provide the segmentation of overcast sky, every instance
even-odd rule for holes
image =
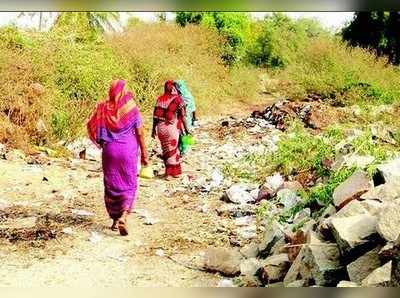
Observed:
[[[352,20],[353,12],[288,12],[287,14],[291,17],[296,18],[301,17],[305,17],[314,18],[320,21],[322,25],[329,29],[336,30],[341,28],[347,21]],[[14,23],[15,24],[22,27],[26,27],[37,26],[38,22],[39,21],[37,17],[33,18],[27,17],[29,16],[18,18],[19,13],[11,12],[0,12],[0,26]],[[152,21],[156,20],[156,14],[153,12],[136,12],[132,13],[121,13],[121,20],[124,25],[129,16],[134,15],[140,18],[145,21]],[[252,15],[256,18],[262,18],[268,13],[264,12],[253,12]],[[167,13],[167,19],[174,19],[174,13]],[[47,23],[51,23],[51,17],[49,22]]]

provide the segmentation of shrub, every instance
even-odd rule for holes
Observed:
[[[248,13],[226,12],[210,12],[203,15],[202,24],[210,28],[216,29],[226,41],[223,48],[222,58],[227,64],[231,65],[239,61],[243,60],[245,55],[247,42],[249,37],[251,25],[250,17]]]
[[[274,13],[271,17],[267,17],[262,24],[255,42],[248,48],[247,58],[250,63],[260,66],[277,67],[284,67],[292,63],[296,63],[300,56],[298,52],[303,48],[307,46],[311,39],[317,36],[327,34],[317,22],[309,19],[301,19],[296,21],[281,13]]]
[[[291,83],[288,94],[295,97],[302,97],[309,93],[317,93],[324,97],[333,99],[340,104],[354,104],[355,102],[364,101],[377,104],[386,103],[392,103],[398,101],[400,97],[400,79],[399,70],[393,66],[388,65],[386,60],[382,58],[378,58],[372,53],[367,50],[358,48],[351,48],[339,40],[327,37],[322,37],[317,39],[310,41],[309,45],[301,50],[299,54],[302,58],[288,65],[285,70],[281,73],[281,77],[287,80]]]

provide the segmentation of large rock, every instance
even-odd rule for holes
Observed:
[[[254,276],[258,270],[259,270],[262,265],[260,261],[255,258],[250,258],[248,259],[242,260],[241,264],[240,265],[240,271],[241,275],[248,276]]]
[[[361,202],[357,200],[353,200],[346,205],[336,213],[335,213],[331,216],[325,219],[322,218],[320,224],[318,228],[324,236],[328,234],[328,230],[331,228],[332,224],[332,220],[336,218],[344,218],[354,216],[356,215],[369,214],[368,210],[363,206]]]
[[[341,252],[345,259],[350,262],[362,255],[369,250],[376,246],[380,239],[380,238],[377,232],[377,218],[367,214],[361,214],[348,217],[338,218],[333,218],[331,222],[331,229]]]
[[[259,253],[259,245],[256,243],[251,243],[246,245],[240,249],[240,253],[246,258],[256,258]]]
[[[297,280],[305,280],[320,286],[336,286],[337,283],[347,277],[345,269],[341,266],[339,258],[340,254],[337,245],[330,243],[318,242],[320,243],[315,242],[311,244],[303,246],[295,261],[293,263],[284,279],[285,286]]]
[[[279,282],[283,280],[290,266],[290,262],[287,254],[280,254],[269,257],[263,261],[263,265],[261,267],[257,272],[257,275],[263,284],[269,284]]]
[[[238,251],[230,249],[220,248],[209,248],[206,252],[204,256],[204,268],[212,272],[219,272],[227,276],[237,276],[240,272],[240,266],[242,257]]]
[[[383,266],[376,269],[372,272],[362,281],[361,285],[365,287],[379,287],[388,286],[390,282],[391,278],[392,262],[390,261],[383,265]]]
[[[363,200],[377,200],[381,202],[390,202],[395,200],[400,199],[400,178],[399,180],[391,181],[373,188],[361,196],[362,201]]]
[[[397,202],[389,203],[385,204],[379,216],[378,224],[377,229],[379,233],[382,237],[388,241],[395,241],[398,237],[400,233],[400,201],[395,201]]]
[[[351,201],[359,198],[363,194],[372,188],[373,184],[371,180],[365,172],[357,171],[347,179],[334,190],[333,196],[333,200],[334,204],[337,208],[341,208]]]
[[[266,228],[263,239],[260,244],[259,247],[260,256],[262,257],[266,257],[270,255],[271,251],[276,244],[282,239],[284,239],[284,234],[282,231],[283,229],[281,225],[275,221],[273,223]]]
[[[349,277],[351,281],[356,283],[360,283],[373,271],[381,266],[381,263],[378,254],[381,248],[382,247],[378,247],[368,252],[351,263],[347,265],[347,270]]]
[[[392,181],[399,181],[400,179],[400,157],[397,157],[397,158],[386,162],[378,166],[379,171],[382,175],[386,183]]]
[[[384,204],[379,201],[373,200],[365,200],[361,201],[361,206],[371,215],[375,216],[379,216],[384,205]]]

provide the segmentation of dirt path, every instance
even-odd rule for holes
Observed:
[[[184,174],[182,180],[169,182],[158,178],[151,180],[140,179],[140,195],[134,212],[129,219],[129,236],[123,238],[109,229],[110,223],[104,207],[101,165],[99,161],[69,160],[54,159],[34,162],[16,158],[12,161],[0,159],[0,257],[2,261],[0,268],[0,286],[43,286],[47,285],[100,286],[216,286],[221,279],[219,275],[198,270],[205,250],[211,246],[231,246],[234,224],[231,218],[218,215],[216,209],[225,204],[220,199],[222,191],[201,191],[201,187],[210,177],[210,170],[219,168],[233,156],[222,147],[228,145],[234,147],[240,142],[244,143],[243,134],[228,135],[221,130],[219,118],[205,119],[195,133],[197,142],[189,156],[183,162]],[[149,146],[153,149],[152,164],[161,171],[162,165],[157,156],[158,144],[153,142]],[[250,106],[243,110],[235,110],[229,115],[249,112]],[[147,225],[143,213],[153,221],[152,225]]]

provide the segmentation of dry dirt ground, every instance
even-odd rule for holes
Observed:
[[[217,274],[205,272],[200,269],[203,252],[210,246],[230,246],[232,220],[218,215],[215,209],[222,204],[219,194],[203,194],[191,191],[184,187],[182,180],[168,182],[160,178],[150,180],[140,179],[140,195],[135,208],[137,212],[130,215],[128,224],[130,234],[124,238],[109,229],[111,223],[104,208],[101,163],[96,161],[51,159],[43,164],[29,164],[24,160],[0,160],[0,281],[1,286],[148,286],[166,286],[201,287],[216,286],[222,277]],[[218,132],[219,122],[214,120],[204,122],[196,132],[197,144],[193,146],[192,153],[183,160],[184,179],[197,179],[207,174],[205,169],[211,165],[220,165],[225,161],[213,155],[209,148],[224,143],[224,137]],[[140,215],[144,209],[157,222],[148,226]],[[152,163],[161,165],[160,160],[153,154]],[[89,214],[78,214],[83,211]]]

